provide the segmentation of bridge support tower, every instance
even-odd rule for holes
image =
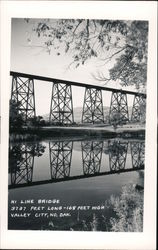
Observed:
[[[135,95],[134,98],[132,110],[131,121],[134,122],[145,122],[146,106],[146,98],[145,98],[141,95]]]
[[[143,142],[131,142],[130,145],[131,150],[132,164],[133,168],[139,168],[144,167],[145,155],[145,143]]]
[[[72,96],[72,90],[71,85],[64,84],[58,83],[53,83],[52,92],[51,102],[50,113],[49,119],[50,123],[65,124],[70,124],[74,123],[73,107]]]
[[[100,172],[101,163],[103,147],[103,141],[87,141],[85,142],[81,142],[82,155],[83,167],[83,171],[84,175],[92,175]]]
[[[127,95],[125,93],[117,92],[112,92],[110,108],[109,115],[109,120],[110,124],[114,123],[115,121],[119,124],[129,121],[128,105],[127,102]]]
[[[26,78],[14,76],[12,78],[12,86],[11,97],[11,101],[13,104],[17,104],[17,109],[20,115],[21,114],[23,118],[23,119],[25,122],[30,118],[31,118],[35,117],[36,113],[35,112],[35,101],[34,84],[34,80],[30,78]]]
[[[51,178],[52,179],[59,179],[69,177],[70,175],[71,162],[72,156],[73,142],[71,141],[65,142],[67,141],[59,141],[57,142],[50,142],[49,145],[50,162]]]
[[[104,123],[103,105],[102,98],[102,94],[101,90],[93,88],[88,88],[88,86],[85,90],[84,102],[83,106],[82,119],[82,123]]]
[[[128,146],[128,142],[114,141],[110,142],[109,140],[108,145],[109,155],[109,159],[110,171],[118,171],[124,169],[125,169],[127,153]]]
[[[26,184],[32,183],[33,173],[34,160],[34,156],[32,152],[33,149],[28,146],[29,145],[24,144],[22,145],[12,146],[11,145],[9,151],[10,149],[12,155],[13,156],[9,157],[9,163],[10,167],[9,170],[11,177],[11,184],[15,185],[17,184],[24,183],[28,183]]]

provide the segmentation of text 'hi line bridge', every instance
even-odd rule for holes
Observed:
[[[109,123],[112,124],[115,116],[122,122],[139,122],[145,119],[146,94],[132,91],[125,90],[106,87],[105,86],[93,85],[82,83],[40,76],[16,72],[11,71],[10,74],[12,77],[12,83],[11,100],[19,103],[18,110],[23,116],[26,123],[29,118],[36,117],[35,101],[35,97],[34,80],[46,81],[53,83],[52,87],[51,104],[50,110],[49,121],[52,123],[69,124],[73,124],[74,122],[73,101],[72,90],[71,86],[73,86],[85,88],[84,100],[82,114],[82,123],[105,123],[103,105],[102,91],[107,91],[111,92],[111,100],[109,114]],[[133,95],[134,97],[131,117],[129,117],[127,95]]]

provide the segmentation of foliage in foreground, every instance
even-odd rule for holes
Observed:
[[[111,196],[109,200],[106,204],[108,208],[113,210],[114,216],[115,217],[111,218],[110,219],[111,228],[110,231],[121,232],[141,232],[143,229],[143,188],[130,184],[128,187],[127,185],[122,188],[122,192],[120,196],[114,197],[116,196]]]
[[[76,67],[83,65],[90,59],[97,58],[103,62],[103,69],[98,75],[98,80],[101,80],[105,83],[112,80],[114,81],[119,80],[123,86],[134,85],[138,88],[146,86],[147,76],[147,64],[148,42],[148,21],[134,21],[112,20],[100,20],[78,19],[43,19],[35,21],[34,19],[33,31],[39,38],[39,43],[38,47],[42,47],[49,53],[51,53],[52,48],[56,51],[57,55],[64,55],[65,52],[72,56],[72,64]],[[103,75],[105,65],[113,59],[116,61],[113,66],[109,71],[109,76],[105,76]],[[27,22],[32,22],[28,19],[26,19]]]

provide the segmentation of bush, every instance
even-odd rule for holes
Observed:
[[[121,195],[117,197],[113,196],[111,196],[109,201],[107,202],[107,206],[108,208],[113,210],[114,217],[110,218],[110,223],[111,227],[110,231],[119,232],[141,232],[143,229],[143,197],[144,191],[143,193],[143,188],[137,189],[137,186],[135,185],[130,184],[130,185],[123,186]]]

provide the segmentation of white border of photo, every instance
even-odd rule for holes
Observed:
[[[1,68],[1,165],[1,172],[0,176],[1,180],[0,220],[1,226],[0,238],[1,249],[123,249],[144,249],[142,250],[156,249],[156,193],[157,171],[156,157],[157,151],[157,83],[156,79],[157,65],[157,43],[156,39],[157,31],[157,1],[65,1],[0,1],[1,9]],[[144,229],[142,233],[122,233],[100,232],[76,232],[42,231],[33,231],[7,230],[8,204],[8,138],[9,124],[8,119],[9,107],[10,63],[11,17],[28,18],[78,18],[124,20],[149,20],[149,26],[148,78],[147,89],[147,116],[145,150],[145,185],[144,208]]]

